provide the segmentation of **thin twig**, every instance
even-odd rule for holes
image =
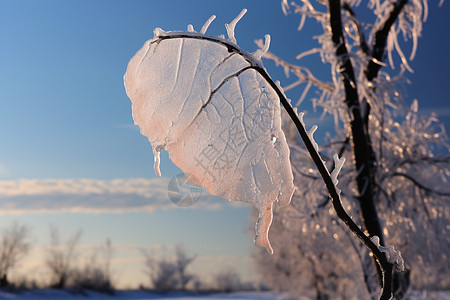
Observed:
[[[405,173],[399,172],[394,172],[390,177],[400,176],[406,178],[419,188],[430,194],[435,194],[441,196],[450,197],[450,193],[446,192],[443,192],[432,189],[422,184],[417,180],[413,177]]]

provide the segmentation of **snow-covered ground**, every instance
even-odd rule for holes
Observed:
[[[37,299],[53,299],[58,300],[62,299],[77,300],[119,300],[128,299],[126,300],[165,299],[190,300],[197,299],[228,300],[228,299],[239,300],[287,300],[290,299],[278,293],[266,292],[250,292],[228,293],[206,294],[173,293],[163,294],[137,290],[131,291],[117,291],[114,296],[95,292],[74,293],[64,290],[33,290],[20,293],[10,293],[0,291],[0,299],[24,299],[28,300]],[[450,291],[414,291],[409,295],[408,300],[450,300]]]
[[[20,293],[14,293],[0,292],[0,299],[25,299],[29,300],[34,299],[50,299],[59,300],[65,299],[74,300],[79,299],[94,300],[113,300],[132,299],[138,300],[153,299],[175,299],[180,300],[203,299],[225,300],[229,299],[238,300],[248,300],[252,299],[257,300],[278,300],[287,299],[280,294],[267,292],[249,292],[229,293],[207,294],[170,293],[166,294],[152,293],[152,292],[136,290],[137,291],[117,291],[114,296],[90,291],[83,293],[70,293],[69,291],[61,290],[33,290]]]

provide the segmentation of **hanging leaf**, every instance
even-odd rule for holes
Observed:
[[[265,48],[251,54],[237,47],[233,28],[246,11],[244,9],[239,16],[226,26],[229,39],[204,35],[215,16],[211,17],[198,34],[190,24],[187,32],[167,32],[155,28],[154,38],[146,42],[130,61],[124,79],[127,94],[131,99],[134,122],[140,127],[141,133],[148,138],[153,148],[156,175],[160,176],[160,153],[164,148],[168,151],[170,158],[183,172],[191,174],[195,184],[205,187],[209,193],[225,199],[250,202],[260,211],[256,227],[255,243],[273,252],[268,239],[268,232],[272,219],[272,204],[277,200],[280,206],[288,204],[294,191],[293,178],[289,157],[289,150],[284,134],[281,129],[280,104],[277,94],[273,87],[258,71],[263,69],[261,55],[268,49],[270,37],[266,36]]]

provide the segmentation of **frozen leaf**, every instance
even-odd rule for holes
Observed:
[[[130,61],[124,79],[127,95],[131,98],[133,117],[143,135],[147,136],[154,150],[155,158],[155,170],[159,177],[159,154],[164,148],[168,151],[170,158],[180,169],[196,178],[195,184],[205,187],[209,193],[226,199],[253,203],[260,212],[256,227],[255,243],[273,252],[268,239],[268,230],[272,221],[272,204],[277,200],[280,206],[289,204],[294,190],[293,178],[285,136],[281,129],[280,104],[275,88],[257,71],[263,69],[260,52],[253,54],[244,51],[237,46],[234,34],[236,23],[244,15],[244,11],[226,27],[229,39],[204,35],[214,17],[210,18],[199,32],[166,32],[156,28],[154,38],[146,42]],[[266,37],[266,46],[263,50],[267,51],[270,38]]]

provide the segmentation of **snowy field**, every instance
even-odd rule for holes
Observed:
[[[0,292],[0,299],[53,299],[57,300],[61,299],[84,299],[89,300],[93,299],[100,300],[109,300],[134,299],[139,300],[152,299],[174,299],[181,300],[202,299],[227,300],[225,299],[242,300],[258,299],[265,300],[277,300],[288,299],[280,294],[267,292],[247,292],[235,293],[203,294],[171,293],[165,294],[161,294],[144,291],[117,291],[115,295],[108,295],[94,292],[76,293],[70,293],[69,291],[59,290],[35,290],[33,291],[29,291],[18,294]]]
[[[34,290],[16,294],[14,293],[0,292],[0,299],[52,299],[59,300],[66,299],[73,300],[77,299],[82,300],[82,299],[109,300],[118,300],[127,299],[134,300],[157,299],[174,299],[181,300],[202,299],[225,300],[229,299],[238,300],[288,300],[289,298],[278,293],[264,292],[250,292],[207,294],[195,295],[197,294],[177,293],[159,294],[146,291],[117,291],[115,295],[107,295],[94,292],[74,293],[64,290]],[[414,291],[409,295],[408,300],[450,300],[450,291],[442,292],[424,292]]]

